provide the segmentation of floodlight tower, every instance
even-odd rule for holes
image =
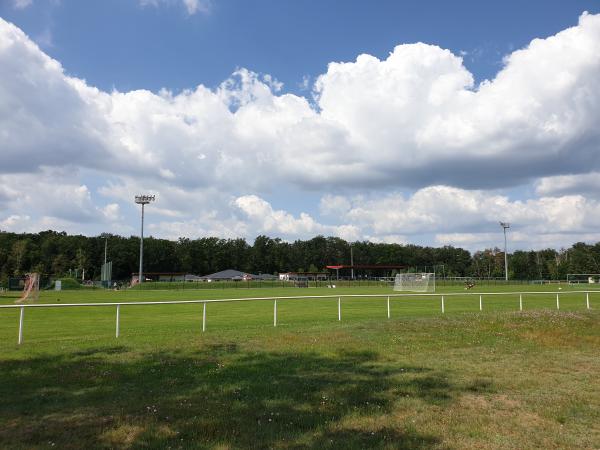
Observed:
[[[154,195],[135,195],[135,204],[141,204],[142,208],[141,213],[141,224],[140,247],[139,268],[138,279],[139,283],[143,283],[143,273],[142,275],[143,267],[143,240],[144,218],[144,209],[145,205],[156,200]]]
[[[505,268],[505,281],[508,281],[508,274],[507,253],[507,242],[506,231],[509,227],[510,229],[510,224],[506,222],[500,222],[500,226],[503,228],[504,236],[504,244],[505,244],[504,248]]]

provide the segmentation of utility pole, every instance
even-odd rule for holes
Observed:
[[[352,244],[350,244],[351,258],[351,277],[353,281],[354,279],[354,271],[353,254],[353,249]]]
[[[506,222],[500,222],[500,226],[503,228],[504,236],[504,248],[505,268],[505,281],[508,281],[508,274],[507,253],[507,242],[506,231],[509,227],[510,229],[510,224]]]

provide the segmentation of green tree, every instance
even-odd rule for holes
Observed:
[[[11,261],[13,270],[12,271],[15,276],[19,276],[26,272],[25,268],[26,260],[29,244],[29,240],[27,239],[16,240],[12,246],[10,256]]]

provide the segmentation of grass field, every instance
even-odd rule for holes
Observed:
[[[585,295],[563,288],[557,312],[555,294],[525,295],[523,312],[519,312],[518,294],[484,297],[481,313],[478,297],[446,296],[444,315],[440,312],[440,297],[391,299],[391,320],[384,297],[342,298],[342,322],[337,318],[337,299],[279,300],[277,328],[273,328],[273,301],[214,303],[207,305],[207,332],[201,333],[202,304],[121,307],[121,337],[115,339],[115,307],[26,309],[23,345],[17,346],[18,310],[0,309],[0,448],[600,448],[600,292],[590,296],[592,310],[586,310]],[[119,302],[302,295],[389,294],[390,288],[270,289],[179,291],[95,291],[42,292],[40,303]],[[556,291],[557,286],[504,286],[505,291]],[[0,304],[12,304],[14,297],[0,296]]]

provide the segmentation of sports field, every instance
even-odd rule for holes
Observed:
[[[19,310],[0,309],[0,445],[4,448],[508,448],[599,448],[600,438],[600,292],[589,295],[591,310],[586,309],[586,295],[566,285],[560,292],[560,311],[556,310],[557,285],[489,287],[484,291],[545,291],[549,293],[523,295],[523,311],[519,312],[519,295],[483,296],[483,311],[479,311],[479,296],[445,296],[445,314],[441,313],[440,296],[391,298],[388,320],[386,297],[343,298],[349,294],[392,295],[391,288],[201,290],[197,291],[88,291],[42,292],[39,303],[126,302],[304,295],[336,295],[328,299],[280,299],[277,303],[277,327],[273,327],[273,300],[207,304],[206,332],[202,333],[202,304],[137,306],[125,305],[120,308],[120,338],[115,338],[115,307],[29,308],[25,310],[23,344],[17,345]],[[3,294],[0,304],[13,304],[14,298]],[[338,321],[338,296],[342,296],[342,321]],[[461,286],[443,292],[466,293]]]

